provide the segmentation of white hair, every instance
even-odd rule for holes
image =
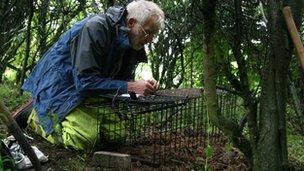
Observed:
[[[155,20],[155,24],[159,27],[157,28],[163,28],[164,26],[164,13],[162,9],[156,4],[154,2],[143,0],[135,0],[128,4],[126,8],[128,13],[127,18],[135,18],[138,22],[142,24],[151,17]]]

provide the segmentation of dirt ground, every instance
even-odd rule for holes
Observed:
[[[180,154],[177,160],[172,160],[166,163],[166,165],[162,165],[158,167],[153,167],[144,164],[138,161],[132,161],[132,171],[173,171],[200,170],[204,170],[204,167],[207,163],[208,170],[217,171],[227,170],[231,171],[238,170],[247,170],[246,162],[243,155],[237,150],[231,147],[227,142],[224,137],[216,137],[222,140],[215,143],[209,143],[213,148],[214,152],[211,158],[206,161],[205,152],[203,147],[199,147],[195,149],[187,149],[185,153]],[[96,166],[96,165],[93,161],[93,152],[81,152],[69,149],[66,149],[49,143],[39,136],[27,130],[28,135],[34,138],[34,140],[29,140],[30,144],[37,146],[44,154],[48,156],[49,161],[41,164],[44,171],[66,171],[83,170],[87,171],[96,170],[104,170],[101,168]],[[295,163],[291,163],[292,167],[288,170],[302,170],[297,168],[302,168]],[[129,149],[129,151],[140,151],[143,146],[138,146],[138,150],[136,147],[131,147],[134,149]],[[0,124],[0,133],[5,133],[5,130],[3,124]],[[34,170],[32,169],[26,169],[29,170]]]
[[[45,163],[42,163],[43,171],[59,171],[84,170],[88,171],[95,170],[102,170],[93,161],[93,152],[81,152],[74,150],[70,149],[66,149],[52,144],[43,139],[43,138],[28,130],[25,132],[35,140],[29,140],[30,144],[38,147],[49,159],[49,161]],[[173,171],[196,170],[204,170],[204,166],[206,165],[206,161],[204,155],[204,147],[198,147],[198,148],[189,150],[189,149],[185,152],[179,155],[178,160],[173,160],[166,162],[166,165],[162,165],[158,167],[154,167],[144,164],[139,161],[132,161],[132,170],[137,171]],[[242,154],[235,149],[228,149],[225,147],[226,141],[222,137],[223,141],[209,144],[214,148],[214,155],[207,161],[207,165],[210,170],[246,170],[247,168],[246,163]],[[0,125],[0,133],[4,133],[6,132],[3,125]],[[140,151],[143,146],[138,146],[137,150],[135,146],[132,150]],[[32,169],[26,169],[29,170],[34,170]]]
[[[53,170],[101,170],[93,161],[93,152],[81,152],[60,147],[51,144],[35,134],[27,131],[30,136],[35,139],[30,141],[31,144],[37,146],[43,153],[49,157],[49,161],[42,164],[44,170],[50,171]],[[132,161],[132,170],[145,171],[153,170],[154,171],[161,170],[168,171],[172,170],[176,171],[193,170],[203,170],[206,163],[204,155],[204,150],[201,146],[200,148],[189,150],[181,155],[178,160],[174,160],[167,162],[165,166],[153,167],[143,164],[139,161]],[[214,149],[214,155],[209,159],[207,163],[208,167],[212,170],[246,170],[247,168],[243,155],[234,149],[229,149],[227,153],[225,147],[226,140],[221,141],[223,142],[213,143],[211,145]],[[138,146],[138,148],[142,148],[142,146]],[[134,150],[141,150],[139,149],[131,149]]]

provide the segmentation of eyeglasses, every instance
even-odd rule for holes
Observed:
[[[143,27],[139,22],[137,22],[140,27],[142,30],[144,34],[144,37],[145,39],[149,37],[148,36],[152,35],[148,33],[147,33]]]

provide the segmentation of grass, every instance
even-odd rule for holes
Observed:
[[[63,168],[61,169],[65,171],[74,170],[86,170],[86,166],[84,161],[81,159],[77,157],[74,158],[71,159],[71,161],[70,159],[68,163],[64,164]]]
[[[17,109],[24,104],[30,99],[30,94],[28,93],[23,93],[23,95],[22,96],[19,92],[19,87],[15,85],[11,84],[0,84],[0,101],[3,101],[5,105],[9,108],[10,111],[13,111]]]
[[[288,140],[288,153],[290,161],[298,164],[302,165],[303,168],[304,166],[304,137],[300,135],[293,135],[289,133],[287,136]]]

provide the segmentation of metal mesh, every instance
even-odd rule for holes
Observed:
[[[206,133],[214,135],[220,134],[220,131],[215,127],[207,124],[208,121],[206,115],[205,104],[201,95],[203,93],[198,89],[178,89],[176,90],[167,90],[159,91],[155,96],[142,97],[136,100],[118,96],[105,96],[101,97],[101,101],[98,108],[100,115],[98,119],[99,122],[98,126],[100,143],[98,143],[98,149],[109,150],[113,150],[125,153],[131,154],[133,159],[139,160],[144,163],[156,166],[163,164],[180,156],[186,151],[199,147],[205,147]],[[219,92],[219,104],[221,112],[232,119],[235,115],[235,108],[236,98],[226,92]],[[212,136],[211,141],[220,141],[219,136]]]

